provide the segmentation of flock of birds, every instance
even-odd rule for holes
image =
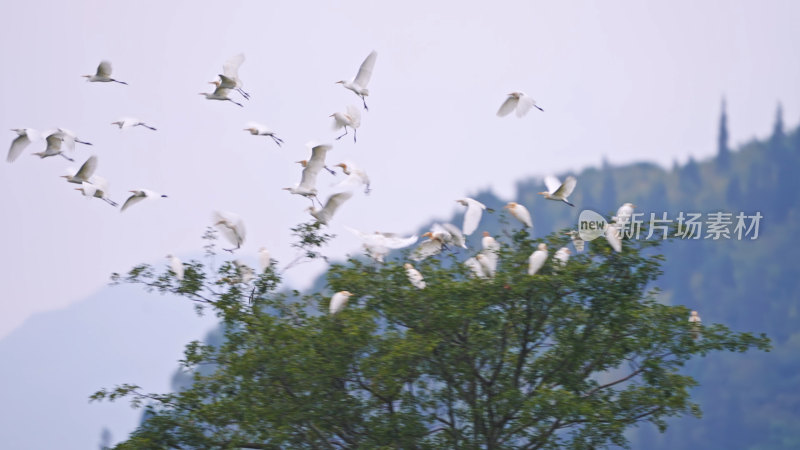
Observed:
[[[308,211],[320,224],[327,225],[341,206],[354,195],[356,189],[363,187],[366,195],[370,193],[370,181],[365,171],[351,163],[336,164],[348,178],[336,185],[324,204],[318,199],[317,178],[323,169],[333,174],[337,173],[326,165],[327,152],[334,146],[310,141],[307,145],[312,153],[308,159],[296,162],[302,166],[300,183],[283,189],[312,201]],[[438,254],[450,246],[466,248],[466,237],[477,231],[485,205],[471,198],[463,198],[456,201],[466,207],[462,227],[451,224],[434,224],[411,254],[410,259],[417,262]],[[8,150],[7,161],[14,162],[32,142],[43,138],[46,143],[45,150],[32,154],[44,158],[58,155],[70,161],[75,161],[63,152],[63,146],[72,152],[77,144],[93,145],[63,127],[41,133],[31,128],[11,129],[18,134]],[[201,93],[206,99],[231,102],[241,107],[245,106],[230,97],[234,91],[247,101],[251,95],[244,90],[238,71],[245,59],[243,53],[226,60],[218,79],[210,82],[216,87],[212,93]],[[95,173],[98,162],[95,155],[88,158],[77,171],[63,176],[67,182],[81,185],[75,189],[88,197],[101,199],[113,207],[120,206],[108,197],[108,181]],[[417,236],[402,237],[392,233],[364,233],[355,229],[347,229],[360,238],[368,256],[381,263],[391,250],[409,247],[417,242]],[[477,278],[491,278],[495,276],[500,245],[488,232],[483,232],[482,251],[463,262]],[[213,224],[233,247],[224,250],[234,252],[244,244],[246,230],[242,218],[232,212],[213,212]],[[360,97],[364,110],[369,111],[366,101],[369,91],[368,87],[378,54],[373,50],[363,62],[353,80],[336,82]],[[543,179],[547,190],[538,193],[546,199],[561,202],[574,207],[569,198],[578,182],[574,176],[569,176],[562,182],[552,175]],[[507,95],[496,114],[502,118],[514,112],[517,117],[523,117],[533,108],[544,111],[531,97],[516,90]],[[626,202],[618,210],[603,234],[615,252],[622,252],[620,232],[632,215],[635,205]],[[351,104],[344,111],[331,114],[334,130],[345,129],[337,140],[351,133],[357,143],[357,130],[361,124],[361,110]],[[532,277],[543,267],[549,256],[546,244],[541,242],[529,258],[527,272]],[[90,82],[129,84],[112,77],[111,62],[101,61],[94,75],[82,75]],[[503,207],[526,228],[533,228],[531,213],[524,205],[511,201]],[[120,208],[121,212],[146,199],[168,197],[148,189],[135,189]],[[285,142],[266,126],[252,121],[243,129],[253,135],[270,137],[278,147]],[[408,262],[404,266],[410,284],[419,289],[426,289],[424,275]],[[330,313],[335,314],[343,309],[353,294],[348,291],[339,291],[330,300]],[[154,131],[158,129],[136,118],[124,118],[111,123],[122,129],[141,127]],[[175,255],[167,255],[171,270],[180,281],[184,279],[184,266]],[[571,252],[570,248],[562,247],[552,257],[559,268],[567,265]],[[243,282],[248,283],[256,276],[252,269],[236,260],[235,264]],[[272,264],[269,251],[263,247],[259,249],[259,262],[262,273]],[[576,230],[568,232],[576,251],[582,252],[585,244]],[[689,321],[698,326],[701,317],[693,310]]]

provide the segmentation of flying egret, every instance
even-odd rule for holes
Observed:
[[[537,246],[537,250],[532,253],[529,258],[528,273],[530,276],[535,275],[543,266],[548,256],[546,244],[541,243]]]
[[[339,112],[334,113],[329,116],[334,118],[333,129],[337,130],[344,127],[345,132],[336,138],[337,140],[347,135],[348,133],[348,126],[353,129],[354,139],[354,143],[357,142],[357,130],[360,126],[361,120],[360,111],[355,106],[349,105],[346,107],[347,113]]]
[[[40,138],[39,134],[36,130],[29,128],[22,129],[12,129],[10,130],[16,132],[18,136],[13,140],[9,149],[7,157],[7,162],[14,162],[18,157],[31,142],[32,140],[36,140]]]
[[[535,107],[541,111],[543,111],[543,109],[537,105],[533,99],[522,92],[512,92],[500,107],[497,113],[498,117],[503,117],[509,114],[513,111],[515,111],[517,117],[521,117],[528,113],[531,108]]]
[[[554,255],[554,259],[558,262],[560,266],[564,267],[567,263],[571,254],[571,250],[566,247],[561,247]]]
[[[372,51],[362,63],[356,76],[351,82],[349,82],[342,80],[337,82],[337,84],[341,84],[347,89],[351,90],[362,99],[363,105],[365,110],[369,110],[365,101],[365,97],[369,95],[369,90],[366,88],[370,80],[377,56],[377,51]]]
[[[620,224],[624,224],[628,222],[632,216],[634,211],[635,205],[631,203],[625,203],[619,207],[615,216],[612,217],[611,221]]]
[[[81,192],[84,196],[92,198],[100,198],[112,206],[117,207],[117,203],[107,197],[108,187],[108,183],[106,179],[96,175],[91,177],[90,181],[85,181],[81,183],[81,188],[74,188]]]
[[[77,184],[81,184],[89,181],[90,177],[94,174],[97,166],[97,156],[93,155],[89,157],[74,175],[62,175],[61,177],[65,178],[68,182]]]
[[[136,190],[131,190],[132,195],[126,200],[121,209],[120,212],[124,212],[130,206],[140,202],[145,199],[167,198],[167,195],[162,194],[146,189],[140,189]]]
[[[504,207],[504,209],[508,209],[511,215],[518,220],[527,227],[533,227],[532,221],[530,213],[526,207],[522,205],[515,202],[508,202]]]
[[[39,156],[40,158],[44,158],[59,155],[72,162],[75,160],[65,155],[61,149],[62,145],[63,139],[60,135],[60,133],[56,131],[47,134],[46,140],[47,144],[45,151],[33,153],[33,155]]]
[[[485,205],[471,198],[462,198],[455,201],[468,208],[464,216],[462,230],[464,235],[470,236],[477,228],[482,216],[482,212],[486,209]]]
[[[581,252],[584,250],[585,242],[580,236],[579,232],[576,230],[571,230],[565,234],[570,237],[575,248],[577,252]]]
[[[243,221],[239,215],[229,212],[222,211],[224,212],[215,211],[211,216],[215,226],[221,233],[236,248],[226,249],[222,249],[231,253],[235,250],[239,249],[245,240],[246,232],[245,226]]]
[[[331,299],[329,308],[332,315],[337,313],[341,311],[346,305],[349,299],[353,294],[348,291],[339,291],[333,295]]]
[[[264,247],[260,247],[258,252],[259,260],[259,266],[262,274],[270,267],[271,263],[271,256],[269,251]]]
[[[348,177],[333,187],[336,191],[350,190],[362,185],[366,186],[364,191],[367,195],[371,192],[370,185],[370,180],[366,172],[356,166],[352,163],[339,163],[333,167],[340,167],[345,175]]]
[[[568,176],[562,184],[555,176],[546,176],[544,181],[548,191],[539,192],[538,195],[543,195],[545,199],[557,201],[562,201],[570,206],[576,206],[568,201],[568,197],[573,192],[577,182],[576,178],[573,176]]]
[[[415,287],[419,289],[423,289],[427,286],[422,275],[413,265],[409,263],[405,263],[404,266],[409,282]]]
[[[386,255],[393,249],[400,249],[414,244],[418,238],[414,235],[408,237],[404,237],[391,233],[376,232],[374,233],[365,233],[350,227],[344,226],[347,230],[359,237],[368,253],[376,262],[383,262]]]
[[[311,147],[312,154],[310,159],[298,162],[304,167],[302,172],[301,181],[297,186],[290,188],[283,188],[293,194],[305,196],[312,199],[312,206],[317,193],[316,184],[317,176],[319,172],[325,165],[325,158],[327,153],[332,147],[331,145],[323,144],[310,143],[306,145]]]
[[[431,232],[433,236],[440,238],[445,245],[451,244],[465,249],[467,248],[466,239],[459,228],[452,224],[448,223],[440,224],[436,223],[432,225]]]
[[[440,237],[435,236],[430,231],[421,236],[429,238],[428,239],[420,243],[416,249],[412,253],[410,257],[413,260],[418,262],[440,253],[444,247],[444,243]]]
[[[179,258],[169,253],[166,257],[169,261],[169,265],[170,269],[175,275],[178,280],[181,281],[184,279],[184,268],[183,264]]]
[[[114,82],[122,84],[127,85],[128,83],[111,78],[112,68],[110,61],[103,60],[98,66],[95,75],[82,75],[86,78],[88,82]]]
[[[63,142],[67,147],[70,151],[74,150],[76,142],[85,145],[93,145],[92,143],[85,141],[81,140],[71,131],[67,129],[63,128],[58,128],[54,134],[62,138]]]
[[[199,95],[203,95],[209,100],[229,101],[243,108],[243,105],[231,99],[229,96],[231,89],[220,86],[220,82],[216,81],[217,82],[210,82],[210,84],[215,84],[216,88],[213,93],[199,93]]]
[[[698,339],[700,334],[700,330],[702,323],[701,319],[697,311],[691,310],[690,316],[688,320],[691,324],[691,330],[690,334],[693,339]]]
[[[248,131],[251,135],[262,136],[268,136],[280,147],[284,141],[281,138],[277,137],[271,129],[264,125],[254,122],[248,122],[244,131]]]
[[[126,117],[127,118],[122,118],[117,121],[110,123],[113,125],[117,125],[120,130],[132,128],[138,126],[142,126],[151,130],[156,131],[157,129],[149,125],[138,119],[134,118]]]
[[[615,252],[622,252],[622,247],[621,238],[619,234],[619,229],[613,224],[607,224],[604,235],[609,244]]]
[[[310,214],[319,222],[325,225],[330,221],[337,210],[344,202],[352,197],[353,193],[347,191],[339,193],[330,196],[321,210],[317,210],[313,206],[309,208]]]
[[[219,78],[219,81],[211,82],[225,89],[234,89],[246,99],[250,100],[250,95],[242,89],[243,84],[238,75],[239,68],[245,60],[244,54],[240,53],[227,60],[223,66],[223,74],[218,74]]]

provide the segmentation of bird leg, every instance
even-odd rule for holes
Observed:
[[[326,166],[323,167],[330,173],[335,176],[336,174],[337,173],[333,170],[332,170]]]
[[[156,128],[155,128],[143,123],[139,123],[135,125],[138,126],[142,126],[151,130],[156,131]]]
[[[345,132],[345,133],[341,135],[336,138],[338,140],[347,135],[348,133],[347,127],[346,125],[344,126]]]
[[[313,200],[316,200],[320,207],[324,209],[324,206],[316,195],[313,196],[312,205],[313,208]]]
[[[74,159],[67,156],[63,153],[58,153],[58,154],[66,159],[71,162],[74,162]]]
[[[358,142],[357,141],[356,139],[357,135],[357,129],[354,128],[353,130],[354,132],[354,143]]]
[[[281,146],[283,142],[283,140],[274,135],[270,135],[270,136],[278,146]]]
[[[242,104],[232,100],[232,99],[229,98],[225,99],[241,107],[243,107],[243,105]]]
[[[369,195],[371,191],[370,184],[366,184],[365,187],[365,191],[364,191],[366,195]]]
[[[240,88],[236,88],[236,91],[240,93],[245,99],[249,100],[250,98],[250,94],[246,92],[242,89]]]
[[[107,197],[102,197],[102,201],[103,200],[109,204],[114,207],[117,207],[118,205],[118,204],[110,199],[106,198]]]
[[[75,142],[86,145],[93,145],[92,143],[84,141],[77,139],[75,139]]]
[[[363,104],[364,108],[364,109],[368,111],[369,110],[365,101],[365,96],[361,95],[360,96],[362,99]]]
[[[111,81],[122,84],[127,85],[128,85],[128,83],[121,81],[113,79],[111,79]]]
[[[543,112],[544,110],[540,107],[538,105],[534,105],[536,108]]]
[[[572,207],[576,206],[565,199],[563,199],[563,202],[567,204]]]

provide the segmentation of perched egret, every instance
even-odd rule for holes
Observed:
[[[74,175],[62,175],[61,177],[65,178],[68,182],[77,184],[81,184],[89,181],[96,169],[97,165],[97,156],[93,155],[89,157]]]
[[[46,151],[33,153],[33,155],[39,156],[40,158],[44,158],[59,155],[72,162],[75,160],[69,157],[64,154],[61,148],[62,147],[63,137],[61,137],[59,132],[53,132],[48,134],[46,138],[47,146],[45,150]]]
[[[121,209],[120,212],[124,212],[127,208],[134,204],[138,203],[145,199],[167,198],[167,195],[162,194],[146,189],[141,189],[137,190],[133,190],[129,191],[133,194],[126,200]]]
[[[568,201],[568,197],[574,190],[577,181],[574,176],[568,176],[562,184],[555,176],[546,176],[544,181],[548,191],[539,192],[538,195],[543,195],[545,199],[557,201],[562,201],[570,206],[576,206]]]
[[[250,100],[250,95],[242,89],[243,84],[238,75],[239,68],[245,60],[244,54],[240,53],[227,60],[223,66],[223,74],[218,74],[220,80],[212,83],[226,89],[234,89],[246,99]]]
[[[693,310],[690,314],[688,321],[692,324],[691,327],[692,329],[690,333],[693,339],[698,339],[700,334],[700,330],[702,323],[701,319],[697,311]]]
[[[241,283],[248,284],[257,277],[254,270],[245,264],[238,260],[234,260],[233,263],[239,276],[239,280]]]
[[[86,78],[88,82],[114,82],[122,84],[127,85],[128,83],[111,78],[112,67],[110,62],[103,60],[98,66],[95,75],[82,75]]]
[[[530,213],[526,207],[522,205],[515,202],[508,202],[504,207],[504,209],[508,209],[511,215],[527,227],[533,227],[532,221]]]
[[[175,275],[178,280],[181,281],[184,279],[184,268],[183,264],[179,258],[169,253],[166,257],[169,261],[169,265],[170,269]]]
[[[325,158],[327,153],[332,147],[331,145],[310,143],[312,154],[311,158],[307,161],[303,161],[299,162],[304,168],[302,172],[301,181],[298,185],[292,188],[283,188],[293,194],[305,196],[312,199],[312,206],[317,193],[316,184],[317,175],[322,168],[325,167]]]
[[[377,56],[377,51],[372,51],[362,63],[356,76],[351,82],[349,82],[342,80],[337,82],[337,84],[342,84],[347,89],[351,90],[362,99],[363,105],[365,110],[369,110],[365,101],[365,97],[369,95],[369,90],[366,88],[370,80]]]
[[[265,247],[261,247],[258,252],[259,260],[259,266],[262,274],[270,267],[271,263],[271,256],[269,251]]]
[[[330,196],[321,210],[317,210],[313,206],[309,208],[310,214],[321,223],[327,225],[341,204],[352,197],[352,192],[345,191]]]
[[[340,167],[347,178],[333,187],[336,191],[351,190],[362,185],[366,187],[364,191],[367,195],[371,192],[370,185],[370,180],[366,172],[351,163],[339,163],[333,167]]]
[[[440,253],[444,247],[444,243],[440,237],[435,236],[430,231],[421,236],[429,238],[428,239],[420,243],[416,249],[412,253],[410,257],[413,260],[418,262]]]
[[[612,222],[619,224],[624,224],[628,222],[631,218],[633,214],[636,205],[629,203],[625,203],[621,205],[617,211],[616,215],[611,218]]]
[[[615,252],[622,252],[622,247],[621,238],[619,234],[619,229],[613,224],[607,224],[606,229],[604,235],[609,244]]]
[[[485,271],[484,267],[476,257],[471,257],[464,261],[464,265],[468,267],[472,272],[473,276],[479,278],[485,278],[488,276]]]
[[[100,198],[112,206],[117,207],[117,203],[107,197],[108,187],[108,181],[101,177],[96,175],[91,177],[90,181],[85,181],[81,183],[81,188],[74,188],[81,192],[84,196],[92,198]]]
[[[246,232],[245,226],[243,221],[239,215],[229,212],[220,212],[216,211],[211,215],[215,226],[219,229],[222,234],[235,248],[227,249],[222,249],[231,253],[235,250],[239,249],[245,240]]]
[[[199,95],[203,95],[209,100],[229,101],[243,108],[243,105],[231,99],[229,95],[231,89],[220,86],[220,82],[216,81],[217,82],[210,82],[210,84],[215,84],[216,88],[213,93],[199,93]]]
[[[571,230],[565,234],[570,237],[575,248],[577,252],[582,252],[585,246],[585,242],[580,236],[579,232],[576,230]]]
[[[554,255],[554,259],[557,260],[560,266],[564,267],[567,263],[571,254],[570,248],[565,247],[561,247]]]
[[[11,131],[16,132],[18,136],[13,140],[9,149],[7,157],[7,162],[14,162],[18,157],[31,142],[33,140],[37,140],[40,136],[36,130],[29,128],[23,129],[12,129]]]
[[[264,125],[254,122],[248,122],[244,131],[248,131],[251,135],[262,136],[267,136],[271,138],[278,146],[282,146],[283,140],[276,136],[272,130]]]
[[[537,105],[533,99],[522,92],[512,92],[500,107],[497,113],[498,117],[503,117],[509,114],[513,111],[515,111],[517,117],[521,117],[528,113],[531,108],[535,107],[541,111],[543,111],[543,109]]]
[[[419,289],[423,289],[427,286],[421,273],[409,263],[405,263],[404,266],[409,282],[415,287]]]
[[[156,131],[157,129],[149,125],[138,119],[134,118],[127,117],[111,123],[113,125],[117,125],[120,130],[132,128],[138,126],[142,126],[151,130]]]
[[[346,229],[359,237],[368,253],[376,262],[384,263],[384,259],[390,250],[403,248],[414,244],[418,238],[414,235],[407,237],[402,237],[392,233],[374,232],[376,233],[365,233],[355,229],[345,226]]]
[[[338,130],[344,128],[345,132],[336,138],[337,140],[347,135],[348,133],[348,126],[353,129],[354,139],[354,143],[357,142],[357,130],[360,126],[361,120],[360,112],[355,106],[349,105],[346,107],[347,113],[339,112],[334,113],[329,116],[334,118],[333,129]]]
[[[500,245],[488,232],[484,231],[482,239],[482,249],[481,253],[484,257],[488,259],[489,263],[496,267],[497,261],[499,258]]]
[[[496,254],[489,255],[482,253],[480,253],[474,257],[478,262],[483,270],[486,276],[490,278],[494,278],[496,272],[496,268],[498,260]]]
[[[346,305],[349,299],[353,294],[348,291],[339,291],[333,295],[331,299],[329,308],[330,310],[330,314],[335,314],[341,311]]]
[[[470,236],[477,228],[481,219],[483,210],[487,209],[485,205],[471,198],[462,198],[462,199],[455,200],[462,205],[467,207],[467,209],[464,216],[462,230],[464,235]]]
[[[548,256],[546,244],[541,243],[537,246],[537,250],[533,252],[529,258],[528,273],[531,276],[536,274],[543,266]]]

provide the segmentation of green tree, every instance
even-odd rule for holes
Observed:
[[[355,294],[341,313],[328,315],[329,295],[279,292],[280,277],[275,264],[250,281],[242,273],[242,266],[225,260],[215,269],[214,232],[207,233],[209,262],[188,262],[182,282],[168,269],[162,272],[149,265],[136,266],[126,276],[114,274],[114,280],[187,297],[202,309],[211,308],[224,324],[224,342],[218,345],[190,342],[181,365],[193,374],[193,384],[182,392],[148,395],[132,384],[94,393],[93,400],[130,397],[135,406],[145,406],[148,418],[119,448],[583,448],[627,443],[623,433],[632,425],[648,420],[664,430],[666,417],[700,413],[688,394],[696,382],[679,371],[688,359],[718,350],[745,351],[751,348],[768,349],[767,337],[733,332],[719,323],[703,325],[701,332],[689,326],[687,308],[660,304],[652,284],[660,273],[661,258],[652,249],[656,241],[625,241],[623,253],[614,253],[602,238],[561,267],[551,260],[533,277],[526,274],[527,259],[538,243],[525,232],[506,230],[501,237],[497,275],[493,278],[474,278],[461,262],[465,256],[448,253],[416,264],[428,285],[420,290],[409,284],[401,256],[379,266],[356,258],[330,267],[327,277],[331,291],[347,290]],[[330,236],[317,234],[319,225],[305,225],[294,229],[309,257],[319,257],[317,250]],[[544,239],[551,249],[568,244],[562,232]]]

